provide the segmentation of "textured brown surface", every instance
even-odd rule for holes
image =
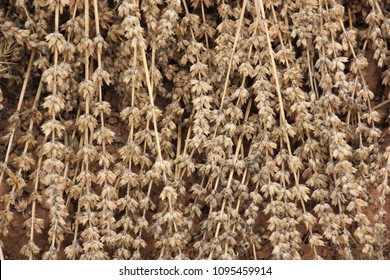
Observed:
[[[27,218],[28,213],[21,213],[15,212],[13,221],[10,228],[10,232],[9,236],[3,239],[4,247],[4,254],[6,259],[21,259],[20,251],[21,247],[27,242],[26,232],[23,228],[23,223]],[[380,78],[381,70],[372,59],[372,54],[367,50],[367,56],[370,61],[365,74],[365,78],[368,85],[375,94],[376,100],[380,100],[387,89],[381,85]],[[7,118],[14,112],[17,101],[15,97],[10,94],[6,94],[3,104],[5,108],[0,113],[0,139],[7,124]],[[37,212],[37,216],[46,220],[44,232],[39,235],[35,239],[38,246],[46,249],[48,237],[46,233],[49,228],[48,215],[48,210],[38,205]],[[119,142],[123,142],[127,136],[127,132],[119,128],[121,127],[115,125],[121,121],[118,118],[118,113],[113,112],[112,117],[108,120],[109,128],[115,131]],[[300,251],[302,259],[313,259],[314,255],[312,249],[304,238]],[[268,259],[272,258],[272,248],[271,244],[265,244],[261,250],[257,252],[258,258],[263,259]],[[150,236],[146,238],[148,245],[143,253],[150,259],[157,258],[153,248],[153,240]],[[384,134],[389,126],[385,120],[388,115],[390,104],[381,107],[379,111],[383,117],[382,128]],[[325,259],[335,259],[336,254],[332,249],[326,248],[319,248],[318,253]],[[256,224],[266,228],[268,217],[260,212]],[[386,134],[381,142],[382,150],[390,144],[390,135]],[[376,206],[375,208],[366,208],[366,213],[369,218],[373,218],[377,210]],[[114,110],[119,107],[118,100],[113,97],[107,96],[108,101],[112,102]],[[388,238],[390,238],[390,215],[386,217],[387,233]],[[390,244],[384,248],[384,254],[387,259],[390,259]],[[388,196],[385,209],[387,213],[390,213],[390,198]],[[0,191],[0,196],[7,192],[8,187],[4,184]],[[356,259],[362,258],[357,249],[353,252]],[[33,189],[31,182],[27,185],[26,191],[29,192]],[[0,147],[0,151],[4,151],[4,141],[0,140]],[[113,152],[119,147],[113,146],[109,147],[109,151]],[[369,190],[373,196],[377,195],[376,190]],[[60,252],[59,258],[65,258],[63,252]],[[19,153],[21,151],[16,150],[11,154],[11,158],[14,156],[15,152]],[[41,136],[37,142],[41,142],[43,137]],[[31,103],[31,100],[26,100],[27,104]],[[306,231],[301,226],[301,232]],[[64,243],[68,245],[69,241]],[[20,150],[20,147],[15,148]]]
[[[124,5],[114,5],[114,1],[108,1],[108,5],[95,10],[84,8],[93,1],[87,1],[76,9],[79,21],[90,25],[90,30],[81,24],[78,31],[72,34],[64,29],[65,21],[70,18],[68,7],[60,17],[56,11],[55,17],[49,13],[43,13],[48,19],[49,38],[62,34],[79,49],[73,57],[65,59],[60,51],[60,59],[70,64],[72,70],[59,70],[63,73],[68,71],[75,75],[70,80],[70,89],[65,89],[65,83],[54,82],[46,76],[39,111],[44,115],[42,123],[35,125],[33,133],[37,143],[33,149],[30,145],[29,151],[36,161],[38,149],[44,140],[44,126],[52,120],[66,121],[66,132],[76,130],[76,138],[71,142],[76,147],[73,151],[81,151],[80,147],[88,148],[92,142],[98,150],[105,146],[91,138],[94,130],[87,127],[91,122],[83,125],[77,112],[84,116],[89,114],[89,110],[100,97],[92,92],[102,89],[104,100],[109,103],[113,111],[106,118],[103,114],[98,117],[89,119],[97,122],[97,128],[104,127],[115,132],[115,137],[112,143],[106,146],[107,152],[115,157],[109,169],[117,172],[117,177],[107,184],[113,186],[114,192],[122,199],[128,191],[139,203],[146,194],[147,185],[152,186],[150,197],[157,207],[146,211],[146,219],[149,224],[140,236],[147,243],[146,248],[141,249],[141,257],[145,259],[155,259],[161,257],[173,258],[179,255],[179,251],[184,252],[184,257],[193,258],[234,258],[251,259],[254,255],[249,244],[251,231],[261,238],[261,246],[257,247],[255,257],[262,259],[279,258],[295,258],[312,259],[316,257],[308,241],[315,242],[318,233],[325,243],[323,247],[317,246],[318,256],[327,259],[349,258],[348,250],[342,251],[344,247],[351,250],[354,259],[363,259],[368,256],[362,253],[363,244],[376,246],[369,253],[371,258],[380,258],[376,251],[383,243],[373,237],[367,240],[354,234],[356,229],[364,229],[365,234],[371,231],[375,222],[375,217],[380,209],[377,185],[383,179],[379,172],[364,174],[364,167],[371,172],[375,172],[386,165],[383,159],[378,167],[377,156],[383,154],[390,143],[389,125],[388,121],[390,105],[389,98],[389,88],[381,85],[390,61],[383,62],[384,68],[378,67],[374,57],[374,53],[385,55],[388,51],[374,48],[372,44],[386,45],[390,36],[390,26],[386,27],[389,22],[384,22],[378,27],[375,22],[370,22],[369,12],[378,9],[376,16],[383,12],[388,16],[390,8],[381,2],[379,7],[370,8],[370,1],[351,1],[351,6],[347,6],[344,1],[341,11],[339,1],[326,1],[318,6],[314,1],[307,2],[308,6],[291,6],[291,11],[282,11],[285,7],[274,2],[275,7],[271,5],[266,6],[268,17],[267,21],[262,21],[259,6],[262,1],[227,1],[229,5],[223,6],[217,1],[206,10],[207,19],[201,19],[211,24],[211,28],[216,34],[204,37],[201,33],[192,37],[194,25],[197,30],[199,26],[184,19],[184,10],[175,11],[175,3],[182,5],[198,2],[199,1],[163,1],[157,5],[152,1],[141,1],[146,6],[151,2],[158,11],[159,24],[168,23],[161,31],[151,28],[146,9],[142,9],[138,28],[144,28],[144,34],[133,33],[131,38],[125,38],[124,31],[129,29],[129,18],[118,14],[127,14],[131,17],[137,9],[125,12]],[[100,183],[87,184],[80,179],[74,179],[76,189],[69,185],[65,195],[67,211],[58,211],[58,206],[62,206],[62,201],[50,205],[49,201],[56,197],[55,191],[60,188],[52,188],[51,198],[45,196],[44,189],[56,182],[53,178],[63,177],[63,173],[57,174],[56,170],[50,170],[52,177],[40,185],[39,193],[42,194],[42,202],[37,205],[35,216],[44,220],[43,233],[35,234],[33,239],[41,250],[35,257],[39,259],[43,257],[43,253],[48,251],[53,236],[47,233],[54,223],[49,221],[49,208],[57,210],[50,213],[70,213],[67,222],[75,228],[75,214],[83,199],[91,198],[90,193],[102,194]],[[28,24],[23,28],[24,13],[20,14],[9,15],[16,26],[11,31],[18,34],[19,63],[14,64],[16,77],[20,78],[15,85],[6,85],[8,81],[0,77],[0,85],[4,98],[2,102],[4,109],[0,111],[0,164],[4,158],[7,141],[1,138],[7,133],[6,129],[8,120],[15,112],[21,87],[23,74],[26,68],[31,49],[24,48],[36,42],[28,39]],[[10,232],[6,237],[0,236],[3,243],[4,254],[7,259],[22,259],[21,247],[28,242],[28,233],[23,225],[31,215],[31,204],[25,209],[18,209],[19,202],[24,202],[30,195],[34,188],[32,179],[27,177],[37,168],[33,166],[29,171],[21,174],[27,183],[17,200],[17,204],[10,206],[14,216],[8,228]],[[99,258],[119,256],[122,245],[112,248],[109,241],[99,238],[104,234],[102,228],[95,231],[95,227],[104,225],[106,221],[98,220],[80,226],[77,237],[84,246],[84,252],[77,255],[76,258]],[[199,198],[200,216],[188,218],[188,212],[175,221],[180,223],[177,237],[173,238],[173,219],[158,219],[158,215],[170,215],[171,202],[165,195],[162,199],[163,190],[170,188],[175,196],[179,192],[186,194],[173,203],[174,210],[183,211],[191,211],[187,206]],[[120,148],[134,140],[129,130],[133,131],[134,125],[137,135],[149,135],[152,143],[149,147],[147,141],[135,139],[136,143],[143,147],[143,155],[150,158],[151,164],[155,163],[155,169],[141,167],[133,155],[127,158],[119,159]],[[194,171],[189,175],[184,175],[182,183],[177,179],[182,171],[179,166],[181,149],[176,155],[177,146],[183,148],[187,130],[192,132],[187,138],[201,144],[200,152],[190,146],[192,160],[185,160],[188,167],[190,162],[195,164]],[[76,160],[70,160],[70,174],[64,176],[70,180],[89,171],[95,176],[101,168],[94,159],[90,162],[88,157],[79,156]],[[329,216],[325,215],[320,217],[331,217],[330,222],[313,222],[314,227],[304,226],[303,215],[309,212],[320,218],[314,207],[324,201],[326,195],[325,202],[333,205]],[[138,219],[142,214],[142,207],[135,206],[131,212],[123,209],[113,210],[115,218],[111,225],[117,226],[116,231],[121,232],[125,227],[119,222],[121,217],[130,217],[128,224],[138,223]],[[102,58],[100,52],[95,50],[91,56],[80,41],[85,36],[95,40],[104,37],[108,44],[108,48],[104,50],[102,68],[97,68]],[[249,223],[249,218],[244,214],[252,199],[244,197],[255,189],[256,181],[260,182],[259,187],[264,201],[253,203],[260,208],[248,214],[258,213],[253,226]],[[34,65],[21,112],[31,107],[41,73]],[[43,97],[58,98],[56,89],[67,94],[68,107],[49,116],[47,112],[54,103],[49,102],[43,107]],[[332,26],[331,21],[346,28],[354,41],[353,29],[358,31],[357,42],[343,42],[343,48],[336,50],[335,43],[342,42],[345,30],[338,30],[336,36],[330,30]],[[102,85],[86,74],[98,69],[107,70],[112,79],[111,84]],[[126,108],[131,102],[134,106],[141,109],[141,120],[125,122],[120,118],[121,114],[126,115]],[[37,56],[47,56],[49,70],[57,69],[57,60],[52,58],[58,56],[59,48],[48,50],[38,49]],[[256,128],[256,135],[249,135],[242,146],[238,136],[244,121]],[[24,145],[13,143],[8,163],[12,170],[19,169],[11,163],[23,151]],[[133,180],[137,183],[122,183],[123,166],[146,180]],[[354,48],[358,56],[363,55],[368,61],[368,65],[362,70],[364,78],[354,65]],[[364,219],[358,219],[359,209],[352,206],[359,198],[362,204],[366,202],[370,205],[362,210],[369,220],[368,226],[364,227]],[[141,71],[134,76],[130,70],[146,67],[152,69],[154,63],[157,70],[151,70],[153,86],[147,87],[150,83]],[[70,245],[73,239],[73,228],[66,234],[57,257],[61,259],[65,258],[64,248]],[[292,53],[291,68],[280,53],[283,44],[290,45]],[[88,215],[97,208],[97,202],[92,200],[81,206],[81,214]],[[320,32],[305,24],[311,21],[299,24],[300,20],[314,11],[315,15],[311,23],[322,27]],[[203,175],[202,187],[207,184],[204,195],[191,195],[191,187],[202,180]],[[196,40],[204,47],[207,41],[207,49],[211,48],[212,58],[208,57],[206,47],[197,54],[190,54]],[[259,151],[265,141],[258,136],[271,135],[273,147],[268,151]],[[277,32],[283,28],[283,20],[289,25],[287,28],[295,31],[307,28],[303,35]],[[8,174],[1,183],[0,196],[3,200],[12,187],[7,186]],[[125,48],[125,43],[143,41],[143,35],[146,40],[146,47],[138,47],[133,50],[129,47]],[[271,205],[277,199],[284,207],[274,208],[269,216],[264,214],[265,207]],[[300,152],[304,149],[310,150],[310,145],[304,146],[309,138],[322,143],[311,145],[317,149],[309,156],[309,152]],[[315,37],[315,41],[308,44],[310,48],[302,47],[300,40],[306,35]],[[313,194],[314,189],[328,193],[321,198],[300,196],[299,192],[309,195]],[[158,249],[158,243],[167,236],[178,243],[173,245],[169,244]],[[376,154],[372,154],[371,148],[376,148],[377,141],[374,128],[379,128],[382,134]],[[371,106],[379,112],[379,118],[374,125],[369,115]],[[70,190],[77,189],[78,185],[83,191],[80,197],[69,199]],[[225,252],[221,249],[216,253],[209,247],[216,240],[225,247]],[[330,236],[335,239],[331,242],[324,231],[331,225],[338,228]],[[166,44],[157,48],[157,53],[152,53],[154,35],[159,38],[159,44]],[[383,223],[387,226],[386,239],[390,240],[390,218],[388,214]],[[390,246],[388,241],[382,252],[384,258],[390,259]],[[28,125],[26,121],[15,135],[16,140],[22,136]],[[320,179],[313,183],[307,183],[313,174],[322,175],[327,179]],[[272,250],[277,247],[278,242],[286,242],[288,249],[281,249],[276,253]],[[195,60],[205,63],[200,73],[196,74]],[[163,141],[173,146],[170,153],[169,148],[162,151],[158,148]],[[269,195],[266,182],[274,183],[276,192]],[[244,119],[235,117],[245,111],[249,113],[250,119],[240,122]],[[336,78],[340,74],[345,76],[349,89]],[[219,167],[200,175],[205,165]],[[240,188],[234,179],[242,179],[248,189]],[[384,211],[390,214],[390,197],[387,197]],[[79,91],[84,82],[94,85],[85,91]],[[236,149],[243,152],[238,157],[239,163],[232,168],[232,161],[235,165],[237,158],[234,154]],[[177,139],[175,135],[177,130],[177,126],[183,127],[182,136]],[[57,135],[46,128],[46,134],[54,141]],[[94,31],[94,17],[101,26],[101,31]],[[289,127],[286,123],[295,126],[288,132],[281,132],[281,127]],[[321,167],[316,167],[311,158],[318,156],[320,163]],[[120,206],[120,199],[110,197],[109,202]],[[352,221],[344,223],[337,219],[344,216],[338,214],[343,214]],[[342,197],[347,196],[346,200],[331,198],[330,192]],[[189,7],[196,14],[201,16],[200,7]],[[249,153],[252,147],[259,152],[252,159]],[[234,53],[231,49],[235,37],[239,39]],[[161,110],[166,118],[156,117],[156,109]],[[33,6],[29,6],[25,9],[32,13],[39,12]],[[320,42],[325,39],[334,42],[321,47]],[[205,199],[206,195],[219,201],[213,204]],[[171,169],[180,170],[174,175],[167,176],[163,172],[170,173]],[[269,171],[268,166],[282,172],[276,175]],[[223,129],[217,119],[217,115],[226,122]],[[230,216],[235,206],[239,212],[236,217]],[[135,242],[131,241],[127,245],[130,251],[135,247]],[[169,44],[167,38],[156,36],[168,34],[173,43]],[[351,234],[342,240],[341,235],[343,230]],[[228,245],[228,234],[232,234],[234,242]],[[281,89],[274,85],[280,75]],[[200,228],[209,221],[214,223],[208,228]],[[112,241],[117,245],[126,238],[119,238]],[[373,98],[369,97],[371,92],[365,91],[365,84],[374,94]],[[159,137],[154,134],[153,125],[161,133]],[[46,163],[54,165],[49,156],[45,156]],[[245,179],[239,173],[245,168],[249,175],[245,174]],[[141,173],[151,170],[153,175],[148,177]],[[131,228],[131,236],[136,237],[139,233]],[[321,57],[329,56],[329,63],[324,63]],[[287,189],[295,193],[283,197]],[[226,195],[225,190],[231,190],[235,196]],[[297,205],[297,211],[293,213],[287,211]],[[164,18],[168,14],[177,15],[178,22],[173,15],[168,19]],[[39,40],[43,43],[50,40],[42,36]],[[230,58],[238,64],[231,68]],[[307,62],[305,52],[307,50],[308,61],[313,62],[313,67]],[[181,108],[181,114],[169,107]],[[259,173],[267,174],[261,179],[256,177]],[[187,221],[195,224],[187,230]],[[266,228],[275,220],[275,228]],[[156,95],[155,102],[156,107],[148,106],[154,102],[153,95]],[[60,26],[53,27],[53,21],[60,22]],[[260,43],[250,36],[255,34],[259,39]],[[142,79],[137,86],[134,77]],[[306,120],[311,127],[303,129]],[[85,97],[88,90],[93,100]],[[296,160],[297,165],[290,165],[290,160]],[[384,34],[376,38],[378,29]],[[251,57],[248,53],[252,46],[254,51]],[[304,80],[300,86],[298,81],[302,75]],[[98,247],[105,245],[103,250],[89,248]],[[155,230],[160,228],[161,232],[153,236]],[[220,222],[225,214],[227,223]],[[272,16],[271,7],[278,12]],[[257,68],[251,72],[244,67]],[[84,144],[78,145],[81,138],[85,140]],[[137,89],[130,94],[130,86]],[[147,126],[146,118],[153,119]],[[204,136],[207,140],[203,142],[198,139]],[[73,123],[76,119],[80,122],[73,127]],[[254,20],[258,20],[258,26],[254,27]],[[314,83],[312,80],[311,71],[314,71]],[[204,102],[203,96],[212,100]],[[231,82],[224,87],[224,80]],[[133,85],[127,80],[133,77]],[[218,172],[218,180],[212,176]],[[283,171],[289,179],[283,179]],[[287,223],[296,220],[297,225]],[[175,30],[168,29],[173,23]],[[23,0],[16,5],[25,5]],[[120,1],[120,4],[130,4],[125,1]],[[294,68],[297,73],[288,73]],[[227,113],[232,108],[239,110]],[[0,211],[5,207],[0,202]],[[211,160],[204,159],[212,154]],[[329,4],[332,9],[326,13]],[[287,17],[294,14],[294,20]],[[122,152],[130,154],[135,150]],[[52,157],[62,159],[58,154]],[[307,184],[312,190],[300,184]],[[224,43],[223,37],[230,38]],[[205,70],[207,62],[211,66]],[[269,162],[278,164],[267,166]],[[276,225],[282,218],[286,220]],[[201,243],[200,247],[195,247],[196,243]],[[306,113],[307,119],[301,122]],[[94,237],[88,240],[87,234]],[[246,87],[250,92],[246,96]],[[243,91],[236,91],[240,86]],[[274,96],[267,98],[267,93]],[[365,43],[361,42],[371,36]],[[159,169],[164,171],[157,175]],[[236,226],[241,228],[234,232]],[[298,96],[302,88],[302,96]],[[362,146],[370,146],[365,150]],[[273,125],[269,120],[276,121]],[[158,78],[161,70],[161,80]],[[354,158],[360,155],[362,159]],[[305,167],[295,167],[301,164]],[[223,211],[229,211],[227,216]],[[205,124],[199,120],[206,120]],[[222,139],[224,144],[218,143]],[[216,147],[215,151],[209,147]],[[138,56],[133,55],[138,51]],[[274,234],[274,239],[269,237]],[[300,5],[304,2],[296,2]],[[327,66],[321,65],[321,61]],[[344,176],[343,172],[350,176]],[[346,183],[352,182],[351,186]]]

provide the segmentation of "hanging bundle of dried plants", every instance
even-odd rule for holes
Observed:
[[[7,13],[0,6],[0,118],[9,120],[0,126],[0,258],[57,259],[330,259],[388,259],[389,225],[388,213],[390,158],[388,143],[389,75],[390,6],[384,1],[289,0],[168,0],[101,0],[40,1],[10,1]],[[10,245],[13,232],[24,232],[15,252]]]

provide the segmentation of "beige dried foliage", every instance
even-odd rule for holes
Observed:
[[[8,127],[1,132],[5,145],[0,164],[0,256],[34,259],[297,259],[305,258],[384,259],[389,241],[386,206],[389,193],[390,151],[383,144],[382,130],[388,121],[378,109],[387,106],[389,97],[369,87],[366,70],[372,62],[365,56],[370,50],[382,74],[381,80],[384,86],[390,85],[388,42],[390,38],[390,8],[386,1],[346,1],[326,0],[278,1],[264,0],[190,0],[53,1],[11,2],[7,15],[0,9],[0,83],[20,81],[15,110],[9,111]],[[13,255],[5,243],[12,234],[11,222],[19,217],[23,213],[23,230],[27,236],[19,252]],[[0,92],[0,108],[3,98],[4,88]]]

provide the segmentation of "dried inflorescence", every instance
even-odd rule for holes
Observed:
[[[14,111],[5,110],[9,115],[8,127],[1,131],[4,143],[0,173],[0,256],[13,257],[7,246],[13,231],[12,221],[22,217],[25,235],[19,256],[30,259],[237,259],[364,258],[379,259],[388,258],[388,223],[386,205],[389,192],[390,153],[385,140],[388,103],[385,88],[390,82],[388,43],[390,36],[390,7],[383,1],[362,1],[306,0],[299,1],[243,0],[142,1],[48,0],[27,4],[23,1],[11,2],[7,15],[0,9],[0,78],[7,86],[0,90],[0,108],[4,93],[14,88],[19,91]],[[382,73],[383,92],[370,86],[365,70],[371,64]],[[366,59],[372,51],[373,61]]]

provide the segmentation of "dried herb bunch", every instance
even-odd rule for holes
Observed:
[[[0,198],[0,258],[57,259],[328,259],[389,259],[389,222],[388,213],[390,160],[388,122],[390,74],[388,44],[390,40],[390,6],[386,1],[288,0],[168,0],[125,0],[121,1],[91,0],[10,1],[0,12],[0,118],[8,118],[8,126],[1,126]]]

